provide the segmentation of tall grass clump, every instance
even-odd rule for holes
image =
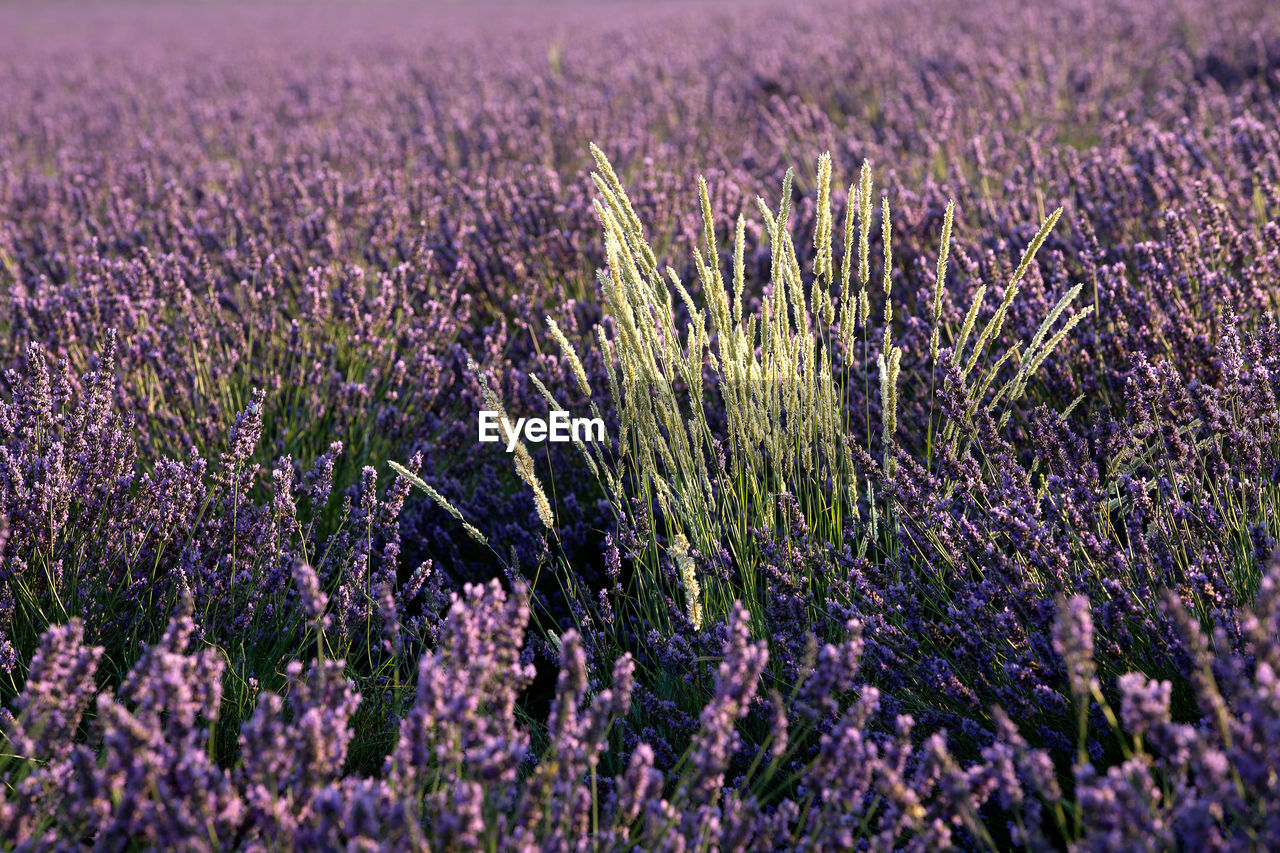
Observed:
[[[865,161],[857,183],[848,187],[840,254],[836,254],[831,156],[825,153],[818,161],[812,261],[802,265],[791,227],[793,173],[787,172],[778,206],[755,199],[769,246],[769,281],[748,280],[746,220],[739,215],[730,246],[721,248],[706,181],[698,179],[703,234],[692,255],[698,286],[691,288],[670,265],[662,269],[636,209],[607,157],[594,145],[596,204],[608,266],[599,275],[608,327],[595,330],[609,385],[607,403],[581,382],[593,412],[607,410],[618,427],[611,459],[599,447],[581,447],[624,529],[644,532],[633,538],[634,585],[614,604],[634,610],[650,626],[669,626],[668,596],[684,600],[691,621],[723,619],[738,599],[755,612],[768,594],[757,571],[760,541],[785,535],[794,522],[788,507],[797,507],[810,540],[863,555],[888,547],[890,504],[876,495],[871,468],[892,478],[898,441],[897,413],[903,348],[896,340],[891,208],[887,197],[880,204],[880,287],[872,287],[873,177]],[[955,206],[947,205],[936,267],[927,357],[936,375],[954,366],[967,385],[959,410],[930,409],[926,438],[910,444],[925,447],[929,462],[944,448],[971,441],[976,412],[994,413],[1002,428],[1041,364],[1092,307],[1064,316],[1082,289],[1077,285],[1063,294],[1028,341],[1003,341],[1002,331],[1023,279],[1062,211],[1049,214],[1031,240],[994,310],[984,311],[986,286],[978,286],[959,329],[940,319]],[[690,551],[720,567],[698,575]],[[817,608],[822,608],[822,578],[808,578]],[[675,584],[663,577],[665,560],[679,567]],[[936,393],[932,377],[915,376],[929,395]],[[872,301],[879,301],[879,323],[872,320]],[[580,364],[561,334],[561,346]],[[880,424],[870,425],[873,406]]]

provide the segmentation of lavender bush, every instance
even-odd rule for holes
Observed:
[[[0,847],[155,849],[1267,849],[1280,845],[1280,555],[1280,12],[1264,0],[1070,0],[1039,10],[1005,0],[724,5],[705,3],[452,8],[109,5],[0,8],[0,329]],[[474,441],[479,408],[525,417],[559,407],[605,420],[608,442],[500,447]]]
[[[218,722],[223,664],[214,651],[189,651],[194,625],[188,601],[115,693],[93,694],[102,648],[86,645],[79,621],[46,632],[7,728],[6,797],[0,816],[8,838],[24,848],[58,847],[59,839],[90,838],[95,845],[197,848],[362,846],[561,849],[585,843],[605,849],[823,849],[855,847],[937,849],[963,837],[993,845],[996,837],[1038,848],[1062,837],[1085,849],[1165,848],[1179,841],[1209,848],[1251,849],[1276,837],[1276,729],[1280,722],[1274,671],[1280,657],[1280,559],[1263,579],[1257,611],[1242,614],[1253,666],[1210,652],[1208,640],[1175,598],[1166,606],[1183,633],[1190,682],[1203,719],[1193,726],[1171,720],[1171,685],[1132,671],[1118,678],[1119,712],[1108,702],[1097,674],[1091,606],[1083,595],[1064,602],[1051,633],[1081,719],[1081,751],[1071,766],[1074,796],[1065,796],[1049,753],[1031,746],[1004,712],[996,710],[998,737],[962,768],[942,731],[916,741],[913,716],[899,713],[887,732],[873,726],[882,698],[875,686],[851,683],[863,643],[855,622],[846,648],[826,646],[808,678],[858,696],[846,710],[830,715],[812,749],[798,749],[788,736],[794,721],[806,730],[815,708],[773,697],[770,744],[742,773],[729,774],[743,747],[735,725],[757,713],[758,684],[768,657],[766,643],[751,641],[747,612],[738,607],[727,622],[723,658],[676,778],[666,780],[646,742],[631,746],[624,771],[604,787],[598,773],[616,724],[630,708],[636,667],[628,656],[617,660],[611,680],[592,685],[579,636],[566,633],[544,751],[536,757],[517,714],[517,695],[533,674],[520,655],[529,608],[496,585],[468,587],[453,599],[436,651],[420,659],[417,690],[378,778],[343,774],[358,695],[334,659],[288,666],[289,701],[265,691],[240,735],[244,758],[229,768],[212,762],[206,747]],[[1124,758],[1102,773],[1083,746],[1091,706],[1101,712],[1117,737]],[[309,567],[295,574],[309,611],[321,614],[328,605]],[[81,715],[96,704],[87,743],[72,743]]]

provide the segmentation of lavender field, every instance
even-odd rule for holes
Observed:
[[[0,776],[0,848],[18,850],[1280,850],[1280,6],[1270,0],[1185,0],[690,2],[92,3],[0,7]],[[498,443],[477,441],[482,410],[513,423],[559,410],[603,423],[604,441],[543,442],[507,427]]]

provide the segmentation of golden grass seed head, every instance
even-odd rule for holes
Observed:
[[[841,276],[842,299],[849,303],[852,292],[851,267],[854,252],[854,218],[856,207],[856,185],[850,183],[847,196]]]
[[[569,362],[571,369],[580,388],[585,396],[590,398],[592,393],[585,370],[575,350],[554,319],[547,315],[546,321],[552,335],[558,344],[564,356]]]
[[[530,488],[534,495],[536,509],[543,524],[549,530],[554,530],[554,518],[551,507],[540,482],[535,473],[533,459],[522,443],[516,443],[515,448],[515,468],[518,475]]]
[[[883,290],[886,297],[890,296],[892,287],[892,254],[891,235],[892,237],[890,206],[886,195],[882,200],[882,233],[883,255]],[[891,316],[889,307],[886,301],[886,320]]]
[[[945,286],[945,282],[951,239],[955,203],[953,199],[948,203],[944,216],[943,227],[941,236],[932,308],[932,323],[933,327],[930,339],[930,350],[931,360],[936,363],[939,349],[939,333],[938,324],[941,318],[942,296]]]
[[[825,278],[829,283],[832,276],[831,219],[831,171],[832,165],[830,152],[826,152],[820,156],[818,163],[817,188],[818,196],[814,236],[814,244],[816,252],[813,271],[815,278]]]

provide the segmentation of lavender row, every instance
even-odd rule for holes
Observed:
[[[1166,608],[1181,628],[1202,720],[1193,726],[1171,720],[1172,684],[1129,671],[1118,678],[1109,704],[1098,674],[1089,601],[1080,595],[1062,603],[1051,634],[1085,727],[1091,702],[1125,741],[1124,760],[1104,771],[1082,750],[1072,765],[1068,796],[1047,752],[1029,746],[1012,721],[997,709],[999,738],[963,768],[950,751],[945,730],[916,740],[912,715],[898,714],[890,732],[872,728],[881,699],[877,688],[853,683],[863,649],[861,625],[851,621],[846,642],[822,647],[808,680],[858,696],[846,709],[822,717],[812,705],[759,695],[758,683],[768,657],[767,643],[751,641],[747,613],[739,608],[730,620],[711,698],[699,714],[681,775],[670,779],[655,767],[654,749],[639,742],[616,779],[600,774],[637,686],[635,662],[623,656],[605,683],[593,683],[578,635],[566,633],[544,752],[534,758],[529,732],[515,713],[518,691],[533,675],[521,652],[529,608],[497,586],[469,586],[452,600],[437,651],[420,659],[413,701],[378,779],[343,775],[353,713],[361,698],[333,659],[288,666],[288,699],[263,691],[240,736],[245,759],[229,769],[212,762],[205,748],[218,721],[224,664],[213,649],[189,650],[195,630],[189,600],[115,693],[95,693],[102,648],[85,644],[79,621],[46,633],[5,734],[15,754],[5,758],[6,797],[0,804],[0,826],[19,849],[57,849],[70,838],[92,839],[95,845],[201,850],[276,847],[384,849],[722,849],[729,850],[940,849],[964,837],[1045,849],[1075,822],[1076,849],[1258,849],[1280,839],[1273,803],[1280,715],[1274,682],[1280,661],[1280,565],[1277,561],[1263,581],[1257,612],[1243,614],[1257,668],[1242,672],[1234,658],[1215,657],[1193,618],[1172,600]],[[765,744],[746,756],[734,725],[765,718],[772,731]],[[294,575],[310,612],[322,615],[328,603],[305,564]],[[95,710],[87,744],[72,744],[72,737],[88,707]]]

